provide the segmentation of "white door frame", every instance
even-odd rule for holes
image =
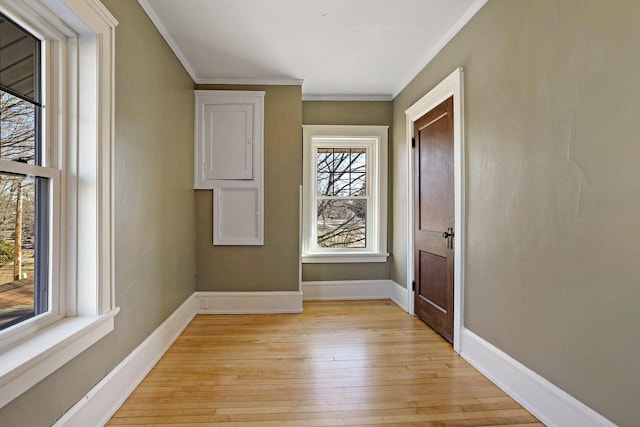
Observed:
[[[454,196],[455,202],[454,225],[455,230],[454,247],[454,322],[453,347],[455,352],[460,353],[460,340],[463,323],[463,302],[465,234],[464,213],[464,131],[463,108],[463,68],[458,68],[433,89],[405,111],[406,117],[406,141],[408,165],[407,172],[407,231],[408,235],[407,244],[407,273],[408,305],[409,313],[414,316],[414,293],[411,289],[411,284],[414,279],[414,154],[411,143],[413,136],[414,122],[453,95],[454,127]]]

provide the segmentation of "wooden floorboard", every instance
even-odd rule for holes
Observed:
[[[107,424],[111,426],[135,426],[148,425],[171,426],[399,426],[542,426],[535,418],[456,354],[450,345],[423,323],[407,314],[390,301],[352,301],[348,302],[305,302],[303,314],[255,315],[198,315]]]

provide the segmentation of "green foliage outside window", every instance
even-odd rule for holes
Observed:
[[[0,266],[1,266],[9,262],[13,261],[14,253],[14,245],[11,243],[1,238],[0,239]]]

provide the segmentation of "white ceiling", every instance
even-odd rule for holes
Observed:
[[[304,99],[392,99],[472,17],[488,0],[138,0],[196,83],[299,84],[302,79]]]

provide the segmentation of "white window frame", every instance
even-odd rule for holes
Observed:
[[[115,305],[114,292],[113,165],[114,103],[114,38],[117,22],[99,0],[0,0],[0,11],[25,29],[43,40],[42,57],[43,68],[42,91],[44,104],[42,133],[44,165],[50,167],[55,189],[51,193],[52,235],[50,239],[52,304],[48,313],[33,318],[0,332],[0,407],[4,406],[89,347],[114,329],[114,318],[119,310]],[[3,163],[3,169],[14,167]],[[41,171],[31,174],[43,176]]]
[[[65,152],[58,141],[65,137],[61,132],[64,125],[61,120],[55,120],[56,114],[62,109],[57,104],[62,98],[60,79],[65,72],[59,65],[59,59],[63,54],[61,50],[65,48],[65,36],[53,26],[42,23],[32,23],[33,12],[29,13],[19,9],[8,9],[4,1],[0,1],[0,7],[3,13],[11,18],[26,31],[42,40],[40,57],[41,89],[41,134],[38,139],[41,144],[41,165],[24,164],[0,159],[0,171],[19,174],[46,177],[50,179],[49,204],[49,242],[47,254],[49,258],[49,269],[48,274],[49,298],[48,311],[24,321],[0,332],[0,349],[5,347],[65,317],[65,289],[62,285],[60,265],[63,249],[60,234],[62,215],[60,183],[64,166],[60,153]]]
[[[388,173],[388,126],[346,126],[324,125],[303,125],[303,184],[302,251],[302,263],[357,263],[386,262],[388,257],[387,248],[387,195]],[[367,187],[369,194],[367,205],[367,248],[324,248],[317,246],[317,148],[334,148],[336,147],[366,148],[367,152]]]

